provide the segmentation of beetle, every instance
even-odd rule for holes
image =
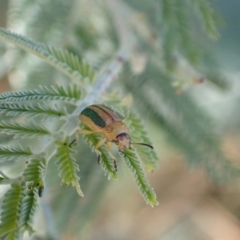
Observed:
[[[96,105],[91,105],[87,107],[80,113],[79,118],[82,123],[91,130],[79,130],[78,133],[81,134],[92,134],[96,133],[100,134],[105,137],[99,141],[95,146],[95,150],[98,156],[98,162],[100,161],[101,153],[98,149],[100,147],[107,141],[107,147],[109,154],[113,160],[115,169],[117,170],[116,158],[112,155],[110,151],[112,143],[115,143],[118,147],[118,151],[124,154],[124,148],[131,148],[131,144],[137,144],[146,146],[152,149],[154,148],[150,145],[145,143],[133,143],[131,140],[129,128],[113,110],[103,105],[95,104]]]

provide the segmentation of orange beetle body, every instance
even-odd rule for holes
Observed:
[[[98,162],[100,162],[101,156],[101,152],[97,149],[104,144],[106,140],[108,141],[107,146],[109,154],[113,160],[115,169],[117,170],[116,158],[111,154],[110,150],[112,142],[118,145],[118,151],[125,155],[124,148],[131,148],[131,144],[136,144],[143,145],[148,147],[153,148],[151,145],[143,143],[132,143],[129,134],[129,130],[127,126],[114,111],[109,108],[105,106],[95,104],[97,105],[91,105],[86,108],[80,113],[79,118],[83,124],[87,126],[91,130],[79,130],[78,133],[83,134],[92,134],[97,133],[101,134],[105,137],[99,141],[95,146],[95,151],[98,156]]]
[[[125,148],[129,148],[131,143],[131,139],[129,136],[129,130],[126,124],[109,108],[105,106],[101,105],[91,105],[84,109],[81,113],[79,117],[82,123],[85,125],[94,132],[97,133],[102,134],[109,142],[113,142],[117,144],[118,146],[119,151],[123,150]]]

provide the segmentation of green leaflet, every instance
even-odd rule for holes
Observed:
[[[188,3],[184,0],[180,1],[176,1],[175,6],[176,4],[175,8],[177,9],[176,14],[176,19],[177,25],[176,30],[178,34],[179,40],[181,41],[181,45],[183,46],[182,50],[185,54],[191,63],[193,65],[199,62],[200,52],[198,48],[196,48],[194,40],[192,35],[192,30],[193,26],[191,24],[191,18],[189,14]],[[175,36],[171,36],[176,38],[176,33]],[[175,32],[174,30],[173,33]]]
[[[60,142],[56,142],[58,148],[56,156],[56,164],[58,168],[59,172],[59,176],[61,177],[63,183],[67,184],[67,185],[71,184],[72,186],[76,188],[78,194],[83,197],[84,195],[82,191],[79,183],[79,179],[80,179],[78,175],[79,167],[74,157],[75,151],[73,147],[69,147],[70,142],[67,139],[65,143]]]
[[[56,85],[52,86],[41,86],[37,89],[31,90],[27,90],[12,92],[7,92],[0,94],[0,104],[19,101],[38,100],[59,100],[64,101],[75,102],[81,99],[81,90],[80,90],[78,85],[74,84],[71,84],[67,86]]]
[[[127,165],[133,174],[133,176],[138,186],[140,191],[144,198],[147,204],[148,204],[153,207],[158,205],[158,203],[155,192],[154,191],[151,187],[147,179],[143,169],[141,165],[141,163],[138,158],[134,151],[129,149],[125,149],[124,152],[126,155],[124,158],[125,161]]]
[[[1,237],[7,234],[14,234],[10,232],[17,230],[19,218],[20,213],[19,211],[21,208],[21,203],[22,201],[24,188],[21,185],[17,184],[12,184],[11,188],[10,188],[4,196],[3,199],[1,206],[1,212],[0,237]]]
[[[32,121],[27,122],[29,123],[23,123],[25,124],[15,121],[1,121],[0,124],[0,132],[8,134],[14,135],[15,138],[32,138],[46,136],[50,133],[49,132],[45,127],[44,125],[41,125]]]
[[[196,33],[196,25],[195,21],[192,21],[195,16],[200,16],[199,22],[205,29],[208,35],[214,39],[218,38],[218,32],[216,26],[216,15],[211,6],[208,0],[181,0],[183,1],[173,0],[170,1],[166,0],[161,0],[158,5],[162,14],[161,15],[161,25],[160,29],[156,29],[160,37],[163,51],[164,63],[168,70],[172,70],[177,61],[173,61],[175,54],[180,51],[189,61],[193,65],[197,65],[199,61],[202,56],[202,53],[197,45],[198,44],[195,38]],[[196,9],[198,11],[193,11]]]
[[[91,82],[93,81],[95,74],[89,65],[82,62],[77,57],[65,50],[58,49],[54,47],[46,46],[42,43],[37,42],[24,36],[14,33],[4,28],[0,28],[0,38],[1,38],[25,50],[34,54],[41,58],[46,62],[53,66],[74,80],[75,80],[80,84],[82,83],[82,79],[88,77]]]
[[[24,194],[24,196],[22,200],[21,209],[21,213],[19,217],[19,227],[32,233],[34,232],[33,227],[33,218],[35,214],[38,207],[38,197],[39,197],[37,188],[36,188],[32,190],[28,189],[25,189]]]
[[[130,112],[128,117],[125,122],[127,123],[130,129],[132,141],[134,142],[141,143],[145,143],[150,145],[153,146],[153,144],[150,140],[144,125],[141,120],[135,113],[131,112]],[[136,148],[137,152],[141,158],[147,170],[150,172],[154,171],[158,166],[159,156],[158,158],[157,154],[154,149],[151,149],[145,146],[138,145],[134,145],[134,148]]]
[[[160,42],[163,46],[164,61],[165,67],[166,65],[170,71],[173,66],[173,57],[177,48],[180,48],[180,50],[189,60],[192,64],[196,64],[198,62],[200,53],[199,49],[195,47],[195,42],[192,35],[193,30],[193,26],[189,12],[189,5],[185,0],[179,1],[175,0],[167,1],[169,0],[164,0],[160,2],[160,6],[162,13],[162,19],[161,19],[163,26],[161,37],[164,39]]]
[[[0,162],[7,161],[12,161],[25,160],[31,158],[32,158],[32,152],[30,148],[25,148],[19,144],[16,146],[6,146],[8,147],[2,146],[0,148]]]
[[[51,104],[51,102],[49,101],[44,100],[42,101],[33,101],[31,102],[27,101],[20,103],[0,103],[0,112],[1,114],[5,114],[7,116],[17,116],[23,113],[25,117],[31,117],[42,116],[46,118],[44,119],[49,118],[58,117],[66,115],[66,110],[64,107],[58,106],[55,104]]]
[[[35,186],[44,185],[44,181],[46,169],[47,167],[46,160],[42,159],[43,160],[39,160],[33,159],[27,166],[23,173],[24,180],[25,182],[29,182],[33,183],[33,187]]]
[[[202,21],[206,30],[210,37],[214,38],[212,39],[216,39],[220,36],[219,35],[216,25],[216,14],[211,5],[209,1],[210,0],[191,0],[192,2],[196,7],[198,9],[203,21]]]
[[[101,157],[100,164],[105,173],[105,174],[108,178],[109,179],[117,179],[117,174],[113,164],[113,160],[108,153],[108,151],[106,145],[107,144],[105,144],[98,148],[98,149],[101,153]],[[94,134],[84,135],[83,138],[86,143],[90,145],[91,148],[94,152],[94,147],[102,138],[102,136],[100,135]],[[97,158],[96,156],[96,160],[97,162]]]
[[[67,50],[62,49],[58,49],[54,47],[50,46],[46,46],[46,48],[48,51],[48,52],[54,56],[60,61],[65,63],[69,66],[71,66],[72,70],[81,73],[81,74],[83,78],[88,78],[92,84],[92,81],[93,83],[95,77],[95,73],[91,67],[90,65],[83,61],[80,61],[80,60],[77,56],[72,53],[67,51]],[[75,74],[75,72],[72,73]]]

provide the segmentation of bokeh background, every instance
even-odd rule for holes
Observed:
[[[240,2],[235,0],[210,1],[217,14],[217,25],[220,36],[218,40],[211,41],[203,34],[188,2],[190,14],[187,22],[192,21],[196,28],[190,28],[190,46],[192,41],[202,57],[197,64],[191,62],[193,56],[186,51],[181,51],[184,45],[168,46],[167,35],[171,32],[172,39],[182,29],[171,23],[171,17],[165,21],[161,9],[161,1],[123,1],[124,7],[110,11],[107,2],[50,0],[39,1],[21,0],[0,0],[0,25],[44,43],[68,49],[91,63],[99,73],[107,66],[121,44],[119,39],[118,32],[111,23],[116,11],[128,13],[129,23],[137,16],[148,28],[146,32],[152,32],[153,42],[148,42],[137,32],[139,42],[129,62],[111,87],[111,90],[121,90],[124,95],[133,95],[133,105],[138,111],[146,125],[159,157],[159,168],[152,173],[148,173],[148,177],[158,196],[159,206],[152,208],[145,204],[125,164],[119,160],[119,179],[115,181],[108,181],[90,149],[80,140],[77,158],[80,166],[80,181],[85,197],[81,199],[73,188],[61,185],[54,159],[50,161],[46,179],[46,186],[35,221],[36,234],[30,237],[26,234],[25,239],[61,239],[65,240],[90,239],[118,240],[122,239],[197,240],[240,240],[240,187],[238,170],[240,162],[240,112],[239,108],[240,94],[239,72],[240,66]],[[39,85],[48,85],[70,81],[38,58],[0,41],[0,92],[30,88],[35,88]],[[157,66],[152,64],[159,56],[162,65],[170,60],[170,64],[174,63],[174,70],[164,66],[164,71],[158,71]],[[10,174],[18,174],[19,166],[8,163],[0,167],[8,170]],[[155,55],[150,48],[161,34],[160,39],[162,47]],[[6,191],[6,187],[0,186],[1,195]],[[151,19],[151,13],[158,16],[162,18]],[[156,6],[160,8],[159,13],[154,11]],[[184,123],[177,125],[182,119]],[[167,45],[171,50],[166,50]]]

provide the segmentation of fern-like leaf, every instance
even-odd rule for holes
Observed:
[[[4,28],[0,28],[0,38],[1,38],[23,49],[36,55],[68,76],[79,83],[81,83],[82,78],[87,77],[92,81],[95,75],[93,71],[88,64],[83,63],[79,64],[80,62],[79,58],[71,53],[65,50],[65,51],[52,47],[48,47],[41,43],[32,40],[26,37],[12,32]]]
[[[49,132],[44,126],[39,124],[40,123],[31,122],[25,123],[25,124],[13,121],[1,121],[0,124],[0,132],[12,135],[14,135],[14,138],[31,138],[40,137],[45,135],[45,136],[49,134]]]
[[[209,0],[191,0],[193,3],[198,9],[203,21],[205,28],[207,32],[211,37],[215,39],[219,37],[219,34],[216,25],[216,20],[215,22],[216,15],[212,7],[209,2]]]
[[[75,71],[79,72],[83,78],[87,78],[91,81],[92,83],[95,77],[95,73],[89,64],[85,63],[84,61],[80,61],[80,60],[77,56],[72,53],[67,51],[67,50],[58,49],[54,47],[50,46],[46,46],[47,51],[54,56],[60,61],[65,63],[69,66],[71,66],[72,70]]]
[[[32,233],[34,232],[33,227],[33,218],[35,214],[38,207],[38,192],[37,188],[32,189],[34,190],[25,189],[24,195],[22,200],[21,209],[21,213],[19,219],[18,228],[19,226],[22,230],[23,231],[27,230],[28,232]]]
[[[64,143],[59,142],[55,143],[58,145],[58,150],[56,156],[56,165],[58,166],[59,174],[59,175],[62,179],[62,183],[68,184],[66,185],[72,184],[72,186],[76,188],[78,194],[83,197],[84,195],[82,191],[79,183],[79,179],[80,179],[77,173],[79,171],[79,167],[77,163],[75,158],[72,156],[75,154],[75,150],[71,147],[69,146],[69,142],[68,140]]]
[[[144,125],[141,120],[135,113],[131,112],[130,112],[128,117],[126,120],[126,122],[130,129],[132,141],[138,143],[144,143],[148,144],[152,146],[153,145],[149,138],[145,129]],[[137,152],[140,156],[146,168],[149,172],[151,172],[157,168],[157,163],[159,159],[154,149],[151,149],[147,147],[139,145],[133,145],[137,148]]]
[[[21,207],[21,214],[19,220],[19,227],[20,227],[24,230],[28,230],[29,232],[33,232],[33,226],[32,228],[33,221],[33,217],[35,213],[38,206],[38,196],[42,196],[39,194],[43,192],[39,192],[44,188],[44,181],[46,170],[47,165],[46,164],[46,160],[42,159],[40,160],[32,160],[27,166],[23,173],[23,180],[27,187],[25,189]]]
[[[32,160],[28,165],[26,169],[25,169],[23,173],[24,181],[27,182],[31,182],[35,186],[43,185],[45,176],[46,168],[46,161],[42,159],[43,160]]]
[[[11,188],[8,191],[4,196],[3,199],[1,206],[1,219],[0,230],[0,234],[1,240],[4,235],[9,234],[11,238],[7,238],[10,239],[15,239],[16,232],[15,234],[14,232],[19,229],[17,229],[18,225],[19,216],[21,209],[21,204],[23,196],[23,190],[24,190],[22,186],[18,184],[12,184]]]
[[[19,144],[20,145],[14,146],[1,146],[0,149],[0,162],[7,161],[15,161],[28,159],[32,157],[32,152],[30,148],[25,148]]]
[[[132,172],[135,179],[137,186],[138,184],[139,189],[145,200],[147,204],[148,204],[153,207],[158,205],[158,203],[155,192],[154,191],[151,187],[147,179],[143,169],[139,160],[138,159],[138,158],[134,151],[129,149],[125,149],[124,151],[126,155],[124,158],[127,165]]]
[[[105,174],[108,178],[109,179],[117,179],[117,175],[116,171],[114,167],[113,160],[108,153],[108,151],[106,145],[103,145],[97,149],[101,152],[101,157],[100,164],[105,173]],[[94,146],[100,141],[102,137],[99,135],[94,134],[90,135],[87,135],[83,136],[84,141],[88,144],[89,144],[92,150],[94,151]]]
[[[38,100],[60,100],[64,101],[75,102],[81,99],[81,92],[79,88],[76,84],[73,84],[66,87],[60,85],[50,86],[40,86],[39,89],[31,90],[27,90],[12,92],[7,92],[0,94],[0,103],[13,102],[17,101]]]
[[[34,102],[14,103],[0,103],[0,113],[4,113],[8,116],[16,116],[22,114],[26,117],[31,118],[29,117],[34,117],[41,116],[45,118],[57,117],[66,115],[66,109],[62,107],[55,104],[51,104],[50,102],[43,101],[41,102],[37,101],[39,102]]]

